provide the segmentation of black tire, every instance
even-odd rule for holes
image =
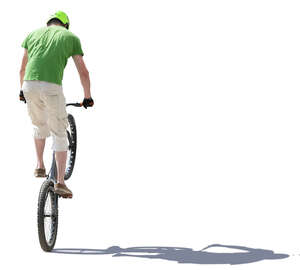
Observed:
[[[70,114],[68,114],[68,118],[69,126],[67,130],[67,133],[69,145],[67,161],[66,166],[66,170],[64,178],[66,180],[68,180],[71,176],[74,168],[76,155],[77,143],[77,134],[75,121],[74,117]]]
[[[42,249],[47,252],[51,251],[54,247],[56,241],[58,225],[58,195],[54,193],[54,184],[51,180],[47,180],[43,182],[40,191],[38,201],[38,209],[37,213],[38,231],[39,241]]]

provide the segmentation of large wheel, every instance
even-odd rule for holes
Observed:
[[[58,225],[58,195],[54,193],[54,184],[51,180],[46,180],[42,185],[40,191],[38,201],[38,209],[37,213],[38,229],[39,240],[41,247],[44,251],[48,252],[52,250],[55,244],[56,240]]]
[[[69,126],[67,130],[67,134],[68,138],[69,146],[67,154],[67,157],[66,170],[64,178],[65,180],[69,179],[72,174],[74,168],[76,155],[77,141],[77,134],[75,121],[74,117],[70,114],[68,114],[68,118]]]

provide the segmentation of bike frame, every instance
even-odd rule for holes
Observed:
[[[57,181],[57,169],[55,157],[55,153],[53,150],[53,155],[51,168],[47,177],[47,180],[53,181],[55,184]]]

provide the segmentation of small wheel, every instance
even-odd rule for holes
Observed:
[[[38,201],[38,209],[37,213],[38,229],[39,241],[42,249],[47,252],[51,251],[54,247],[56,240],[58,225],[58,196],[54,192],[54,184],[51,180],[46,180],[42,185],[40,191]]]
[[[77,143],[77,134],[75,121],[74,117],[70,114],[68,114],[68,118],[69,126],[67,130],[67,134],[68,138],[69,146],[67,153],[66,171],[65,174],[64,178],[65,180],[69,179],[72,174],[74,168],[75,162],[76,153]]]

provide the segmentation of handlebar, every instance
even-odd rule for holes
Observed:
[[[81,107],[84,105],[81,103],[67,103],[66,106],[72,106],[77,107]]]

